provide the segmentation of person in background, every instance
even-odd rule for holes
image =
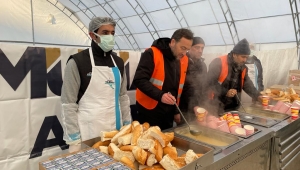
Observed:
[[[143,53],[140,60],[134,77],[133,84],[137,87],[136,96],[136,103],[138,115],[137,120],[141,123],[147,122],[152,126],[159,126],[162,130],[173,127],[173,121],[179,123],[181,118],[174,104],[175,101],[179,105],[183,87],[185,82],[186,73],[188,64],[188,59],[185,53],[191,48],[193,40],[193,33],[187,29],[178,29],[173,34],[171,38],[160,38],[154,41],[151,47]]]
[[[263,79],[263,70],[262,65],[259,59],[254,55],[255,45],[250,43],[249,47],[251,51],[251,52],[246,62],[246,66],[248,67],[248,74],[250,78],[254,84],[255,88],[259,91],[263,91],[264,90]]]
[[[254,99],[258,101],[260,93],[254,86],[248,75],[248,70],[245,64],[250,54],[250,50],[248,41],[245,38],[236,44],[233,49],[229,54],[219,57],[213,60],[209,66],[207,77],[208,83],[207,91],[209,92],[209,97],[211,100],[211,102],[215,106],[210,108],[216,107],[216,112],[220,115],[228,111],[237,110],[240,105],[239,99],[241,98],[241,91],[243,90],[250,96]]]
[[[88,140],[99,136],[101,131],[109,131],[119,129],[124,125],[131,123],[130,106],[129,98],[127,95],[127,91],[126,87],[127,83],[123,60],[111,51],[115,43],[114,37],[116,22],[112,19],[108,17],[94,17],[89,24],[89,34],[92,40],[91,47],[71,56],[68,60],[65,71],[61,97],[63,111],[62,114],[62,121],[64,132],[64,140],[70,145],[69,150],[71,152],[79,150],[81,141]]]
[[[185,86],[184,86],[180,104],[180,109],[181,107],[184,114],[185,112],[185,116],[188,120],[192,120],[196,117],[195,116],[193,112],[195,106],[201,106],[203,101],[205,97],[204,84],[206,81],[207,67],[202,56],[205,45],[205,44],[204,40],[200,37],[194,37],[193,39],[193,43],[191,49],[188,51],[187,55],[189,60],[188,63],[188,68]]]

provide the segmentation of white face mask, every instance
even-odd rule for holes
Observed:
[[[115,44],[114,36],[112,35],[98,35],[97,33],[93,33],[97,36],[100,37],[100,43],[98,43],[94,40],[103,51],[106,52],[111,51]]]

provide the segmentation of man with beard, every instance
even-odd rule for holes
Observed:
[[[206,81],[207,67],[205,63],[204,62],[204,58],[202,58],[202,54],[205,46],[205,44],[204,40],[200,37],[194,37],[193,39],[193,43],[191,48],[188,52],[187,55],[189,60],[188,63],[188,69],[187,73],[186,82],[183,91],[182,99],[180,103],[180,106],[185,115],[185,116],[188,120],[192,120],[195,118],[194,111],[194,107],[197,106],[202,106],[205,97],[204,84]]]
[[[133,84],[137,87],[136,96],[136,104],[138,113],[137,120],[141,123],[147,122],[152,126],[159,126],[162,130],[173,127],[173,121],[180,123],[180,116],[174,104],[175,101],[179,105],[182,92],[184,86],[186,73],[188,64],[188,59],[185,53],[191,48],[193,40],[193,33],[187,29],[178,29],[173,34],[171,38],[160,38],[154,41],[151,47],[145,51],[142,55],[137,68],[133,82]]]
[[[211,103],[216,107],[211,107],[219,110],[215,110],[218,114],[222,114],[225,110],[225,112],[238,109],[240,105],[238,98],[241,98],[241,91],[244,90],[248,95],[254,99],[258,100],[260,94],[258,90],[254,86],[248,75],[248,69],[245,64],[250,54],[250,50],[248,41],[245,38],[236,44],[233,49],[229,54],[219,57],[213,60],[209,66],[209,70],[207,76],[208,82],[208,86],[209,98],[211,99]]]

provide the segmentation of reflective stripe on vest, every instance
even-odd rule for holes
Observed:
[[[163,55],[160,50],[155,47],[151,47],[153,52],[154,68],[151,78],[149,81],[156,87],[161,90],[164,82],[165,77],[164,66],[164,60]],[[136,91],[136,98],[137,102],[147,109],[153,109],[157,106],[158,102],[145,94],[143,92],[137,88]],[[177,101],[176,103],[179,104],[180,98],[184,85],[188,63],[188,59],[186,55],[180,59],[180,78],[178,90]]]
[[[221,85],[224,82],[227,77],[228,73],[228,68],[227,55],[225,55],[218,58],[222,59],[221,60],[221,71],[218,81]],[[246,68],[244,68],[242,72],[241,79],[241,88],[243,89],[244,84],[244,80],[246,73]]]

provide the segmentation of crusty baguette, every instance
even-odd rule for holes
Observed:
[[[124,145],[126,146],[122,146],[121,145],[120,150],[125,151],[132,151],[133,150],[135,146],[129,145]]]
[[[106,146],[99,146],[100,153],[101,152],[102,152],[106,154],[110,154],[108,152],[108,147]]]
[[[154,165],[149,167],[145,167],[140,170],[165,170],[160,164],[156,164]]]
[[[160,132],[160,128],[157,126],[151,126],[153,127],[149,127],[149,129],[143,132],[142,136],[140,137],[143,139],[152,139],[154,138],[150,136],[150,133],[155,130],[159,130]]]
[[[175,160],[175,161],[180,167],[181,168],[186,165],[185,158],[186,157],[177,157]]]
[[[131,123],[132,127],[132,132],[136,126],[137,126],[141,124],[137,121],[134,121]]]
[[[131,132],[131,124],[130,124],[123,126],[121,130],[111,139],[111,143],[112,142],[116,144],[118,144],[118,138],[127,134]]]
[[[168,141],[172,141],[174,138],[174,132],[167,132],[163,134],[167,135],[166,136]]]
[[[198,158],[197,154],[195,154],[193,150],[189,149],[186,153],[185,160],[186,164],[188,164],[192,162]]]
[[[150,125],[148,122],[146,122],[142,124],[143,127],[143,131],[145,131],[149,129]]]
[[[158,140],[155,140],[155,147],[156,153],[155,154],[155,158],[158,162],[162,160],[163,153],[163,149],[161,145]]]
[[[103,141],[99,141],[95,143],[92,147],[93,148],[99,148],[99,146],[108,146],[110,143],[110,141],[106,141],[102,142]]]
[[[123,156],[124,158],[124,156],[129,158],[133,163],[135,160],[134,156],[132,152],[128,151],[116,150],[118,151],[115,151],[113,158],[118,161],[120,161]]]
[[[139,139],[143,132],[143,128],[142,125],[139,125],[135,126],[135,127],[133,131],[131,141],[131,145],[136,146],[137,144],[138,139]]]
[[[120,150],[114,143],[110,143],[108,147],[108,154],[112,156],[113,157],[115,152],[119,150]]]
[[[118,143],[121,145],[127,145],[131,144],[132,134],[133,133],[129,133],[125,135],[118,138]]]
[[[145,151],[141,148],[137,146],[135,146],[132,151],[133,154],[135,159],[140,163],[140,164],[145,165],[147,158],[147,152]]]
[[[112,138],[120,131],[116,130],[113,130],[115,131],[108,131],[110,132],[102,131],[100,133],[101,140],[103,138]]]
[[[146,150],[150,150],[150,149],[155,147],[155,141],[152,139],[145,139],[139,138],[137,142],[137,146],[141,147],[141,148]]]
[[[150,136],[151,136],[160,142],[160,143],[163,148],[171,141],[167,140],[170,139],[163,133],[159,130],[153,130],[155,131],[151,131]]]
[[[147,158],[146,165],[152,167],[150,166],[154,166],[152,165],[158,162],[157,161],[155,158],[155,154],[153,154],[149,152],[147,152]]]
[[[180,165],[167,154],[168,155],[165,155],[159,163],[166,169],[169,170],[176,170],[180,169]]]
[[[177,157],[177,151],[175,147],[169,147],[167,146],[163,148],[163,155],[164,155],[168,154],[171,158],[175,160]]]
[[[125,156],[121,158],[120,161],[129,167],[133,170],[135,170],[135,168],[134,163],[127,157]]]

